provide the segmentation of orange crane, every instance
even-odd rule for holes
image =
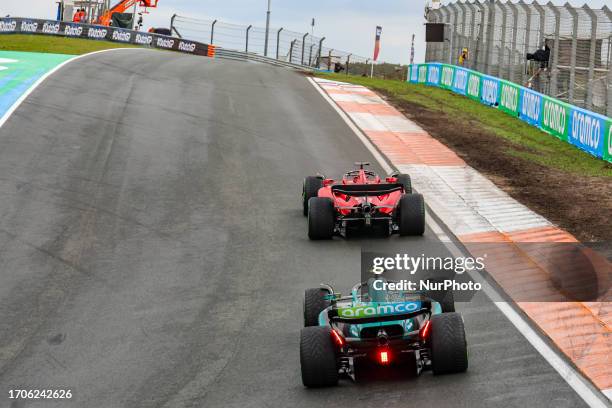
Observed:
[[[123,0],[118,3],[109,9],[104,12],[98,19],[97,24],[107,26],[109,26],[112,20],[112,15],[115,13],[123,13],[129,10],[133,7],[138,4],[140,7],[145,9],[145,14],[147,8],[156,8],[157,6],[158,0]]]

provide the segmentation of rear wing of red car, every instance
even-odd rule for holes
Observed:
[[[360,197],[369,196],[380,196],[403,190],[403,185],[399,184],[348,184],[346,185],[334,185],[330,188],[333,194],[343,194],[349,196],[356,196]]]

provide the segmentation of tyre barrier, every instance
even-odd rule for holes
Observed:
[[[0,34],[21,34],[44,35],[95,40],[102,40],[166,50],[201,56],[214,57],[215,52],[214,46],[198,42],[175,37],[137,31],[120,28],[49,20],[25,18],[0,18]]]
[[[507,114],[518,118],[533,126],[581,149],[598,158],[612,162],[612,119],[600,114],[589,111],[534,91],[530,89],[505,80],[453,65],[437,63],[411,64],[408,82],[443,88],[465,96],[489,106],[494,107]]]

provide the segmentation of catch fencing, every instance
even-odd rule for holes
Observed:
[[[427,13],[428,23],[445,23],[445,41],[440,43],[427,43],[426,62],[458,64],[458,59],[463,49],[468,48],[468,58],[462,66],[524,85],[534,90],[583,108],[612,116],[612,11],[607,7],[592,9],[588,5],[578,8],[568,5],[556,6],[551,3],[545,4],[494,0],[452,3]],[[527,60],[526,55],[546,46],[550,47],[550,57],[548,68],[542,70],[539,62]]]
[[[325,37],[314,36],[313,33],[301,33],[281,28],[270,28],[267,51],[265,45],[266,28],[249,25],[242,25],[207,19],[197,19],[178,15],[174,15],[171,20],[171,28],[174,34],[181,37],[190,38],[218,46],[220,55],[223,49],[263,56],[290,63],[309,67],[333,70],[335,63],[342,64],[344,68],[359,64],[367,64],[369,59],[341,50],[325,47]]]
[[[544,131],[597,157],[612,163],[612,119],[599,114],[567,103],[506,80],[484,74],[462,67],[436,63],[410,65],[410,82],[439,87],[449,90],[498,109]]]

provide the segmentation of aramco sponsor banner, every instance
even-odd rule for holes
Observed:
[[[572,144],[598,157],[603,157],[605,135],[608,119],[601,115],[578,108],[572,106],[569,122],[569,134],[568,141]]]
[[[568,141],[569,121],[570,119],[571,105],[546,96],[543,96],[543,107],[541,128],[545,131],[565,141]]]
[[[605,160],[610,161],[612,162],[612,119],[608,119],[606,122],[606,130],[605,132],[606,136],[604,144],[604,148],[603,157]]]
[[[426,83],[427,81],[428,66],[426,65],[419,65],[418,79],[418,83]]]
[[[457,93],[464,95],[466,95],[467,91],[469,73],[470,71],[466,69],[456,67],[453,82],[452,90]]]
[[[505,80],[481,74],[477,72],[457,66],[436,63],[414,65],[410,67],[410,82],[427,84],[440,87],[467,96],[484,104],[496,107],[507,114],[518,118],[551,134],[556,137],[607,161],[612,162],[612,119],[568,104]],[[427,68],[435,65],[436,69]]]
[[[520,101],[521,99],[519,114],[519,118],[532,125],[536,126],[540,126],[542,107],[543,95],[522,87]]]
[[[452,89],[455,71],[454,67],[450,65],[442,65],[441,79],[440,82],[439,86],[445,89]]]
[[[491,106],[499,106],[500,90],[500,80],[494,77],[488,76],[482,76],[481,97],[481,103]]]
[[[128,30],[118,28],[57,21],[19,18],[0,18],[0,34],[37,34],[110,41],[121,43],[139,45],[204,56],[209,55],[209,45],[173,37]]]
[[[482,75],[476,72],[470,71],[468,77],[467,96],[472,99],[480,101],[482,79]]]
[[[500,94],[499,109],[508,114],[515,117],[518,117],[519,113],[521,87],[517,85],[507,81],[501,80],[501,89]]]
[[[427,83],[429,85],[434,85],[436,86],[440,84],[441,74],[441,65],[439,64],[430,64],[429,66],[428,64]]]

